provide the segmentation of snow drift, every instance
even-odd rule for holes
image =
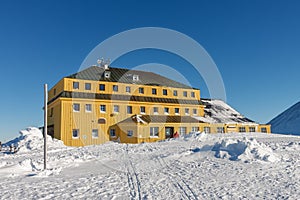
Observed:
[[[241,139],[243,140],[231,139],[224,139],[220,142],[221,143],[217,142],[212,149],[212,151],[216,151],[215,156],[219,158],[228,158],[231,160],[240,160],[245,162],[256,161],[256,160],[261,161],[265,161],[272,162],[279,161],[279,158],[274,154],[272,149],[264,144],[260,143],[258,143],[255,139],[251,138],[250,139],[246,138]]]
[[[34,127],[30,127],[28,128],[20,131],[20,136],[4,144],[7,148],[12,145],[16,148],[18,152],[24,152],[42,150],[44,147],[44,143],[43,134],[38,128]],[[60,148],[66,147],[61,140],[53,139],[49,135],[47,138],[47,147],[51,149]]]

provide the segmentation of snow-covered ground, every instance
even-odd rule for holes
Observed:
[[[300,137],[258,133],[212,134],[192,134],[188,136],[155,143],[131,144],[106,143],[102,145],[77,148],[66,147],[60,141],[49,139],[48,154],[48,170],[43,171],[43,139],[40,132],[35,127],[21,132],[21,136],[10,142],[20,149],[14,154],[7,152],[0,152],[0,199],[298,199],[300,195],[300,160],[299,156],[300,148]]]

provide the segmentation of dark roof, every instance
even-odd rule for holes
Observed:
[[[200,123],[203,121],[201,121],[189,116],[177,116],[159,115],[138,115],[140,119],[147,123]],[[133,116],[126,119],[118,123],[118,124],[123,123],[130,123],[134,122],[137,123],[137,115],[133,115]]]
[[[60,97],[67,98],[96,99],[114,100],[127,101],[150,102],[160,103],[175,104],[184,104],[197,105],[201,105],[201,101],[197,100],[185,99],[164,98],[153,97],[149,96],[136,96],[132,95],[112,94],[102,94],[92,93],[74,92],[64,91],[49,101],[48,104],[52,103],[53,102]]]
[[[117,82],[135,84],[147,85],[160,86],[165,86],[169,87],[182,88],[191,89],[192,87],[186,85],[181,83],[151,72],[141,71],[137,70],[133,70],[121,68],[117,68],[109,67],[109,69],[104,70],[104,67],[92,66],[88,68],[76,73],[66,77],[66,78],[70,78],[88,80],[102,81],[113,82]],[[106,71],[110,72],[110,78],[105,78],[104,76],[104,72]],[[133,75],[137,75],[139,76],[139,80],[138,81],[134,81],[133,79]]]

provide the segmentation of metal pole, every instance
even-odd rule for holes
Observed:
[[[47,109],[48,93],[48,88],[47,84],[44,84],[44,170],[48,169],[47,168],[47,163],[46,165],[47,161],[47,113],[48,107]]]

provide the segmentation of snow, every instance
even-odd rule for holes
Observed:
[[[233,124],[240,123],[252,125],[256,125],[258,124],[248,119],[234,109],[223,101],[221,100],[214,99],[210,99],[204,100],[206,99],[201,99],[202,103],[206,106],[204,110],[205,112],[205,117],[197,116],[193,118],[195,118],[201,121],[208,123],[220,123]]]
[[[294,105],[276,117],[269,122],[270,125],[271,123],[272,131],[276,133],[289,134],[300,135],[300,102],[299,102]]]
[[[132,144],[122,144],[111,142],[101,145],[75,148],[64,146],[60,141],[49,139],[48,150],[48,169],[43,171],[43,151],[42,147],[43,141],[42,133],[37,128],[29,128],[21,132],[20,136],[5,145],[14,144],[20,149],[14,154],[7,151],[0,153],[0,174],[1,178],[0,191],[0,199],[150,199],[297,199],[300,195],[300,160],[299,156],[300,146],[300,137],[274,134],[252,133],[214,134],[194,133],[174,139],[154,143]]]

